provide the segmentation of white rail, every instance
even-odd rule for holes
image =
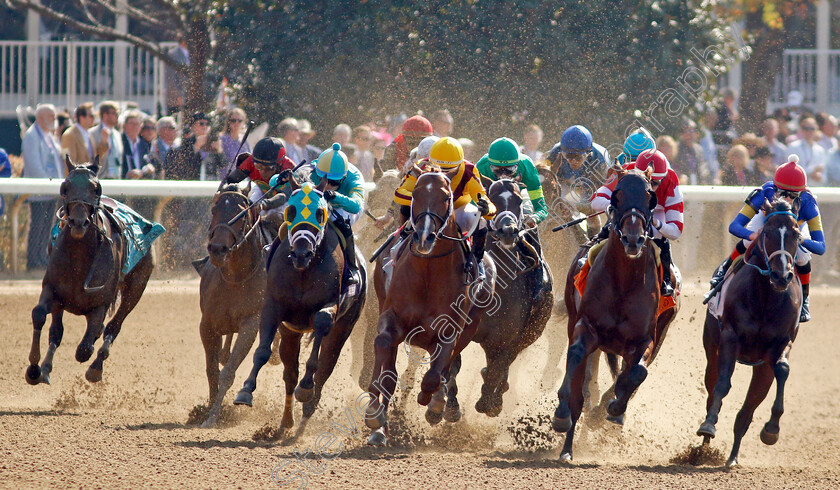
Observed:
[[[827,103],[833,105],[840,105],[840,49],[825,50],[811,49],[786,49],[783,55],[781,73],[777,74],[775,85],[769,100],[771,104],[782,105],[787,104],[786,95],[795,90],[800,92],[803,96],[803,104],[813,106],[818,103],[818,97],[821,85],[826,85]],[[827,58],[827,79],[821,79],[818,75],[818,65],[821,55]]]

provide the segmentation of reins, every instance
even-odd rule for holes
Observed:
[[[760,247],[755,247],[761,249],[761,257],[764,261],[766,269],[759,266],[748,261],[746,256],[744,260],[745,264],[757,270],[761,275],[766,277],[770,275],[771,271],[770,264],[770,260],[777,255],[781,255],[787,257],[790,261],[791,264],[796,263],[793,255],[784,249],[784,236],[781,237],[782,242],[779,250],[777,250],[769,255],[766,253],[766,226],[762,228],[760,235],[761,241]],[[794,222],[797,220],[797,216],[789,211],[776,211],[769,214],[765,217],[765,221],[774,215],[788,215],[794,218]]]

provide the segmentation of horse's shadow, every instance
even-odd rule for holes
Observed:
[[[63,411],[64,410],[2,410],[0,413],[0,417],[7,416],[31,416],[38,417],[61,416],[80,416],[79,413]]]
[[[227,440],[223,441],[214,439],[203,441],[178,441],[173,444],[182,447],[204,449],[219,448],[246,448],[250,449],[265,448],[271,448],[283,445],[281,441],[264,441],[242,440]]]
[[[337,457],[341,459],[370,460],[397,460],[409,458],[413,450],[401,447],[378,447],[363,446],[345,450]]]
[[[123,426],[124,429],[133,431],[148,430],[164,430],[187,429],[192,427],[181,423],[165,422],[163,423],[144,423],[133,425],[129,425]]]
[[[601,468],[599,464],[592,463],[578,464],[571,464],[560,461],[556,458],[550,459],[518,459],[486,460],[481,465],[487,468],[502,469],[555,469],[561,467],[565,467],[587,469]]]
[[[665,465],[643,465],[629,466],[628,469],[649,473],[670,474],[705,474],[724,473],[731,470],[724,466],[696,466],[685,464],[678,464],[672,463]]]

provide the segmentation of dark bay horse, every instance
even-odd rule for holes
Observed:
[[[522,351],[540,337],[551,315],[554,301],[552,274],[547,264],[543,261],[536,230],[522,229],[522,198],[519,187],[515,181],[504,179],[492,183],[488,190],[488,197],[498,210],[490,225],[488,252],[492,257],[497,269],[496,288],[500,301],[501,308],[492,314],[484,316],[473,340],[481,346],[485,353],[487,364],[482,371],[483,382],[480,398],[475,405],[476,411],[492,417],[498,416],[502,409],[502,396],[508,389],[508,377],[510,365]]]
[[[484,310],[491,306],[495,298],[494,288],[495,266],[487,253],[484,257],[487,278],[483,281],[470,283],[466,278],[464,268],[466,259],[462,236],[454,216],[453,199],[449,176],[436,171],[419,175],[414,189],[411,210],[412,236],[403,246],[404,250],[394,264],[392,279],[386,291],[381,259],[377,264],[374,282],[380,305],[380,314],[375,341],[375,364],[368,392],[371,396],[366,412],[366,425],[374,430],[367,444],[384,446],[387,442],[388,421],[387,410],[399,379],[396,369],[396,356],[402,343],[412,362],[431,365],[422,380],[417,403],[427,407],[426,420],[433,425],[442,419],[445,404],[452,422],[460,416],[454,379],[459,367],[454,361],[471,340],[479,326]],[[427,350],[430,356],[423,358],[412,350],[411,345]]]
[[[104,333],[104,341],[86,374],[87,381],[96,382],[101,380],[104,360],[108,358],[111,346],[119,333],[124,320],[136,305],[143,293],[153,269],[151,254],[147,252],[127,275],[122,274],[123,261],[127,246],[121,232],[106,214],[101,201],[102,189],[96,176],[99,169],[97,157],[90,165],[74,165],[67,156],[66,161],[68,175],[59,190],[63,204],[60,217],[64,224],[51,250],[38,304],[32,311],[33,337],[29,358],[30,364],[26,371],[26,379],[29,384],[49,383],[54,353],[61,343],[64,329],[62,319],[64,311],[87,317],[87,328],[75,354],[76,360],[81,363],[90,359],[94,349],[94,342]],[[52,314],[49,336],[49,348],[40,367],[40,336],[47,314]],[[119,308],[105,328],[104,322],[109,310],[116,304],[118,292],[121,296]]]
[[[729,277],[720,320],[712,315],[712,303],[707,311],[703,340],[707,361],[705,383],[708,394],[706,419],[697,431],[707,445],[715,435],[715,428],[723,399],[731,389],[731,379],[736,361],[753,367],[753,374],[745,402],[735,418],[734,439],[727,466],[736,465],[741,441],[751,422],[756,409],[767,395],[775,378],[777,388],[770,419],[760,433],[760,440],[768,445],[776,444],[779,436],[785,384],[789,374],[788,355],[797,334],[802,297],[799,281],[794,281],[793,263],[799,241],[799,227],[797,222],[798,200],[792,206],[781,200],[771,204],[766,202],[763,209],[766,219],[764,226],[750,249],[744,256],[745,264]]]
[[[571,460],[575,426],[583,408],[583,387],[587,361],[596,348],[624,359],[624,366],[613,387],[615,398],[608,403],[607,410],[612,417],[620,417],[625,411],[628,401],[647,375],[647,368],[653,360],[664,338],[668,325],[677,312],[674,307],[657,316],[660,298],[656,258],[650,235],[652,212],[658,202],[651,188],[648,174],[632,170],[622,174],[612,196],[611,229],[609,237],[592,263],[584,293],[579,299],[574,284],[574,277],[578,269],[577,257],[573,262],[567,277],[565,296],[569,313],[568,332],[569,342],[565,377],[558,393],[559,403],[552,421],[555,431],[567,433],[560,460]]]
[[[367,278],[364,267],[359,267],[362,279],[358,293],[341,302],[343,272],[345,265],[338,231],[327,222],[328,209],[321,190],[306,182],[300,189],[293,180],[293,191],[285,212],[288,238],[275,240],[269,256],[265,301],[261,312],[259,345],[254,354],[254,366],[233,403],[252,406],[257,374],[271,356],[271,345],[279,327],[281,338],[279,346],[286,392],[285,404],[281,427],[288,429],[295,424],[292,413],[293,397],[303,404],[303,417],[310,418],[320,400],[322,387],[332,373],[342,348],[360,315],[365,302]],[[300,347],[303,333],[313,332],[312,350],[306,363],[306,371],[298,387]],[[322,179],[322,186],[326,185],[327,179]]]
[[[233,383],[236,371],[253,345],[259,326],[259,315],[264,301],[266,285],[266,273],[258,210],[254,209],[233,225],[228,225],[229,221],[250,205],[248,194],[251,184],[244,185],[230,184],[223,186],[214,196],[207,248],[210,258],[201,271],[200,296],[201,317],[200,332],[205,352],[206,371],[209,387],[209,414],[202,427],[212,427],[217,423],[225,395]],[[224,335],[230,340],[235,333],[237,337],[232,349],[221,344]],[[220,375],[220,363],[225,364]]]

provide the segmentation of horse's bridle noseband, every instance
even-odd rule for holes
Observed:
[[[619,238],[623,237],[621,229],[626,219],[634,216],[640,218],[644,224],[645,235],[644,236],[645,240],[654,238],[650,232],[653,215],[653,213],[647,216],[637,208],[635,206],[625,213],[620,218],[616,219],[615,212],[614,210],[610,211],[613,216],[613,228]]]
[[[427,215],[440,222],[440,225],[432,234],[435,240],[438,238],[442,238],[455,241],[463,241],[463,237],[453,237],[446,235],[443,230],[454,211],[453,197],[450,191],[449,200],[449,205],[447,209],[446,214],[442,217],[433,211],[427,210],[421,212],[415,216],[413,208],[414,204],[414,200],[412,200],[411,209],[410,223],[413,229],[413,233],[417,233],[416,223],[425,216]]]

